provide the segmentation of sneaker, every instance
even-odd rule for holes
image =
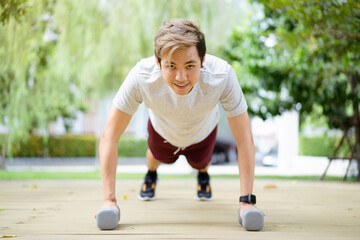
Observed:
[[[207,201],[212,200],[212,194],[210,184],[210,177],[207,172],[205,173],[199,172],[197,178],[198,182],[197,195],[196,199],[199,200],[203,201]]]
[[[156,199],[155,194],[155,190],[157,178],[157,172],[152,172],[148,171],[145,177],[145,180],[141,188],[141,189],[139,197],[140,200],[148,201],[149,200],[154,200]]]

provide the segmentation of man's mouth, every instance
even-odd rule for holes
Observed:
[[[174,85],[176,85],[178,87],[184,87],[188,85],[188,83],[178,84],[180,83],[174,83]]]

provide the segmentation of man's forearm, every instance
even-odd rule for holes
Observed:
[[[243,196],[252,193],[253,189],[254,175],[255,161],[255,150],[254,146],[251,141],[251,143],[246,144],[249,146],[244,146],[246,145],[245,143],[238,147],[238,163],[240,179],[240,184],[241,190],[240,188],[241,196]]]
[[[101,175],[104,194],[104,201],[116,201],[115,189],[116,179],[117,158],[118,152],[117,142],[105,138],[101,138],[100,145],[100,159]]]
[[[246,195],[252,193],[253,189],[254,174],[255,164],[255,147],[251,131],[250,123],[247,112],[232,118],[228,118],[229,125],[234,137],[237,144],[238,152],[238,163],[240,179],[240,183],[241,189],[240,188],[241,195]]]

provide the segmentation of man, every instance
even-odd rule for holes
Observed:
[[[148,171],[141,189],[139,199],[144,200],[156,200],[155,193],[157,177],[156,170],[161,163],[174,163],[180,155],[184,155],[191,166],[199,170],[197,178],[198,182],[198,189],[196,199],[201,200],[211,200],[212,196],[210,184],[210,178],[207,171],[211,163],[211,157],[215,143],[217,126],[219,119],[218,104],[219,100],[227,116],[230,128],[236,141],[238,150],[238,162],[241,184],[241,194],[239,214],[239,222],[248,230],[260,230],[263,226],[263,215],[255,206],[255,196],[251,195],[253,190],[255,155],[255,150],[247,110],[246,102],[234,71],[228,63],[216,57],[206,54],[205,38],[199,27],[188,20],[176,19],[164,23],[155,36],[155,56],[140,61],[130,72],[123,83],[113,101],[113,105],[107,120],[100,143],[100,159],[101,171],[104,193],[104,203],[97,215],[98,226],[102,229],[111,229],[116,227],[120,216],[119,209],[116,202],[115,187],[117,160],[117,144],[139,104],[143,102],[149,110],[148,131],[148,149],[146,155]]]

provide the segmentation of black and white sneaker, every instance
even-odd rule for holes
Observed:
[[[157,178],[157,173],[155,170],[154,172],[148,171],[145,177],[145,179],[140,191],[139,200],[150,201],[150,200],[154,200],[156,199],[155,194],[155,190]]]
[[[196,200],[205,201],[213,200],[212,199],[212,194],[210,184],[210,177],[206,171],[205,173],[199,172],[197,177],[198,183]]]

